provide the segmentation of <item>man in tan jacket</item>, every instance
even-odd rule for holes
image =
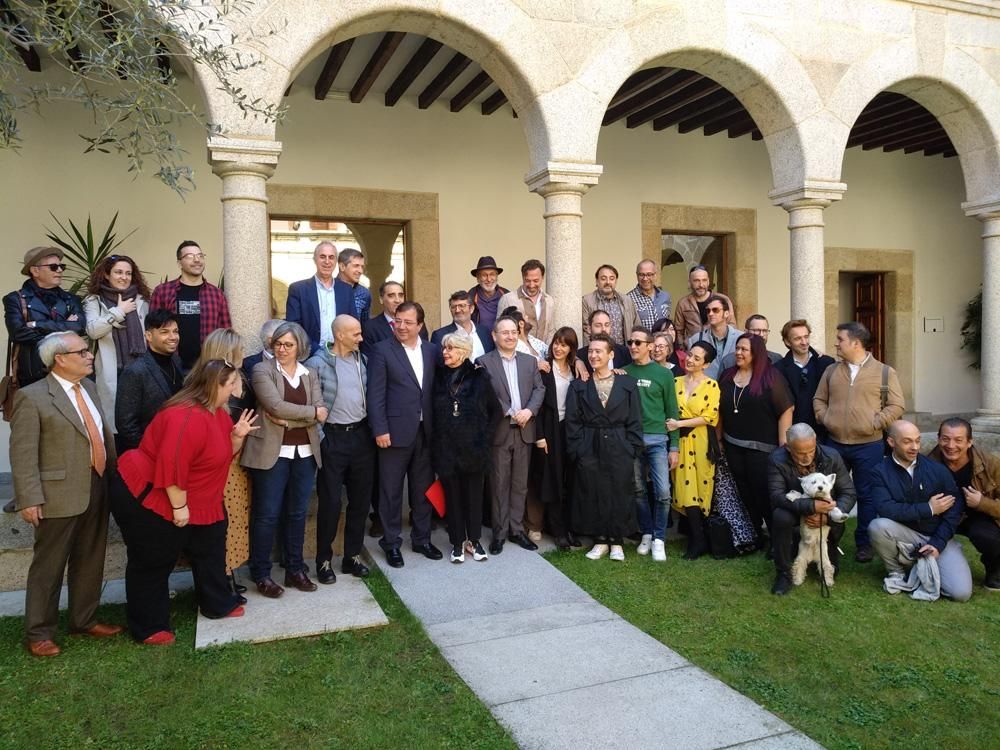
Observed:
[[[868,525],[877,515],[871,496],[872,473],[884,455],[883,432],[904,413],[905,403],[895,369],[876,360],[870,352],[871,334],[865,326],[857,322],[838,324],[836,348],[841,360],[827,368],[820,380],[813,402],[817,423],[825,427],[828,433],[827,445],[837,450],[850,470],[858,495],[858,521],[855,533],[856,550],[855,559],[859,562],[870,562],[874,555],[869,539]]]
[[[677,302],[674,315],[674,321],[677,340],[683,342],[687,342],[689,338],[699,332],[708,324],[707,311],[708,300],[713,294],[707,269],[702,265],[696,265],[689,270],[689,286],[692,293],[683,297]],[[734,306],[731,299],[720,292],[714,293],[727,301],[725,317],[725,322],[732,326],[734,322]]]
[[[497,306],[497,318],[501,317],[507,307],[517,307],[523,314],[525,321],[531,324],[533,335],[548,344],[556,329],[554,299],[543,290],[545,271],[544,263],[536,259],[530,259],[521,266],[522,284],[519,288],[503,295]]]
[[[624,346],[626,339],[634,326],[639,323],[637,310],[634,302],[630,297],[622,295],[616,291],[618,273],[615,267],[604,263],[597,270],[595,274],[596,287],[594,291],[582,297],[582,312],[583,344],[588,344],[590,334],[588,322],[591,314],[594,310],[604,310],[611,318],[612,324],[609,334],[614,344]]]
[[[116,459],[113,434],[102,412],[96,388],[87,377],[93,370],[93,357],[85,341],[74,332],[56,332],[39,341],[37,352],[49,373],[45,378],[18,391],[11,425],[10,456],[17,507],[23,519],[35,528],[35,541],[26,584],[25,615],[26,645],[32,656],[57,656],[61,651],[54,641],[58,620],[59,593],[68,564],[69,628],[73,632],[100,638],[117,635],[123,628],[99,623],[95,617],[101,594],[108,525],[107,477]]]

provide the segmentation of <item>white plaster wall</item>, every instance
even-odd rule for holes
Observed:
[[[285,147],[274,182],[438,192],[441,227],[441,295],[471,285],[470,269],[479,255],[492,254],[507,271],[501,279],[507,287],[518,284],[517,266],[527,257],[545,257],[541,198],[528,192],[523,182],[529,161],[522,129],[508,111],[484,118],[475,107],[453,115],[442,104],[422,112],[406,102],[389,109],[377,101],[358,105],[332,101],[318,102],[301,86],[288,99],[290,115],[277,134]],[[965,194],[958,160],[850,150],[843,173],[849,188],[844,200],[827,211],[827,245],[915,249],[917,276],[916,318],[945,317],[946,334],[915,333],[916,409],[938,413],[975,409],[979,404],[978,376],[967,369],[958,345],[961,308],[981,280],[980,223],[964,217],[958,207]],[[131,181],[117,158],[82,156],[75,133],[86,125],[84,115],[69,108],[50,108],[44,120],[27,116],[22,123],[26,142],[20,155],[0,151],[0,220],[5,228],[0,287],[5,292],[22,284],[19,259],[27,248],[42,243],[49,213],[84,220],[89,211],[101,225],[118,209],[121,229],[140,228],[123,249],[136,257],[153,282],[176,271],[173,252],[181,238],[198,238],[209,255],[209,278],[214,281],[221,270],[220,182],[204,164],[204,138],[192,128],[181,135],[198,173],[199,189],[184,202],[149,177]],[[788,241],[785,212],[769,204],[770,169],[764,144],[745,138],[631,130],[618,125],[603,129],[597,160],[606,168],[600,184],[584,198],[584,289],[590,289],[593,268],[609,259],[623,272],[622,287],[631,287],[630,271],[640,256],[640,203],[645,202],[748,208],[757,210],[760,308],[777,330],[788,315]],[[6,455],[0,455],[0,471],[6,470]]]

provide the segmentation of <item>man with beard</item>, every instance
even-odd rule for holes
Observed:
[[[582,297],[583,340],[585,344],[589,341],[590,329],[588,321],[592,312],[596,310],[602,310],[609,314],[612,324],[608,334],[614,344],[624,345],[628,334],[637,323],[638,319],[635,305],[631,298],[620,294],[616,290],[618,275],[617,269],[609,264],[600,265],[595,274],[596,290]]]
[[[677,302],[674,315],[674,321],[678,341],[687,342],[689,338],[703,329],[708,323],[707,307],[712,291],[708,271],[704,265],[695,265],[689,272],[689,286],[692,293],[683,297]],[[726,324],[732,325],[734,318],[734,307],[731,299],[721,293],[715,293],[726,300],[724,320]]]
[[[510,291],[499,285],[498,280],[499,275],[503,273],[503,269],[497,266],[492,256],[482,256],[471,273],[477,280],[477,285],[469,290],[469,296],[472,307],[472,321],[490,332],[499,313],[498,303],[500,299]]]

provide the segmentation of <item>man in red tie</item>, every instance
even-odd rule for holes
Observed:
[[[10,447],[15,496],[22,518],[36,528],[33,555],[27,578],[25,612],[26,645],[31,654],[39,657],[59,655],[60,651],[54,640],[58,622],[59,593],[68,564],[69,631],[98,638],[116,636],[123,628],[99,623],[95,617],[101,593],[109,513],[106,490],[108,472],[114,469],[115,453],[113,436],[104,418],[94,384],[87,377],[93,370],[93,357],[85,341],[74,332],[60,332],[46,335],[38,344],[38,354],[50,373],[44,379],[17,391]]]

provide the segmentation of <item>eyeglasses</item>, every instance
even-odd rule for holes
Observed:
[[[181,260],[188,259],[193,259],[202,261],[206,259],[207,255],[203,253],[190,253],[181,256]]]
[[[82,357],[86,357],[87,355],[91,355],[90,348],[82,348],[82,349],[63,352],[60,354],[69,355],[78,355]]]
[[[748,329],[748,332],[754,335],[763,336],[769,334],[769,329]]]
[[[63,263],[51,263],[49,264],[44,264],[32,266],[32,267],[37,268],[46,268],[52,272],[59,272],[67,270],[67,264]]]
[[[296,347],[296,342],[286,342],[278,341],[272,343],[272,349],[291,349]]]
[[[667,348],[667,344],[658,343],[653,346],[654,350],[662,350]]]
[[[651,273],[639,273],[636,275],[640,278],[654,278],[656,274],[655,275],[655,272]]]
[[[628,339],[626,343],[630,346],[648,345],[650,342],[646,340]]]

